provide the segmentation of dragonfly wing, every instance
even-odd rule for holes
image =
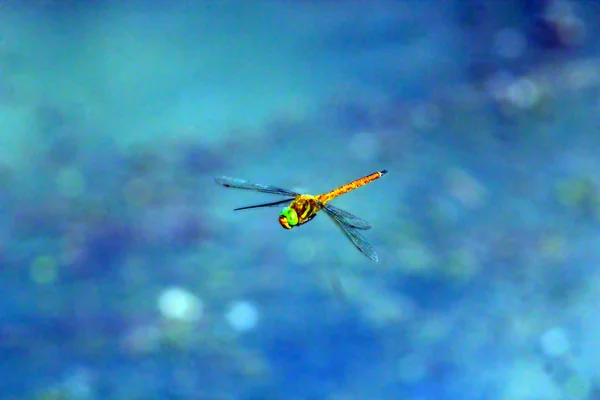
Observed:
[[[245,180],[228,177],[219,177],[215,178],[215,182],[223,186],[227,187],[250,190],[265,193],[281,195],[295,197],[299,195],[298,193],[288,190],[268,185],[263,185],[250,182]]]
[[[323,209],[327,211],[329,215],[334,215],[340,220],[344,222],[345,224],[358,229],[366,230],[371,228],[371,225],[366,221],[350,213],[328,204],[323,205]]]
[[[270,203],[258,204],[260,205],[247,206],[234,209],[234,211],[249,209],[267,207],[280,206],[291,203],[294,199],[293,198],[291,199],[287,199]]]
[[[336,224],[346,235],[358,249],[362,253],[372,260],[376,262],[378,261],[378,256],[370,243],[358,232],[357,228],[351,225],[347,224],[344,220],[339,218],[336,214],[332,213],[327,209],[325,207],[326,212]]]

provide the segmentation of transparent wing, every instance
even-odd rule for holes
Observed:
[[[265,193],[281,195],[295,197],[299,195],[298,193],[288,190],[279,188],[274,186],[264,185],[254,183],[245,180],[228,177],[219,177],[215,178],[215,182],[223,186],[227,187],[250,190]]]
[[[250,209],[257,208],[267,207],[280,206],[291,203],[294,199],[286,199],[279,201],[270,203],[258,204],[260,205],[247,206],[234,209],[234,211]]]
[[[376,262],[378,261],[378,256],[375,251],[371,244],[361,235],[355,227],[346,223],[343,219],[339,218],[336,214],[332,213],[326,208],[324,210],[329,217],[334,221],[358,249],[362,253],[372,260]]]
[[[371,225],[366,221],[350,213],[328,204],[323,205],[323,209],[327,211],[329,215],[334,215],[345,224],[358,229],[367,230],[371,228]]]

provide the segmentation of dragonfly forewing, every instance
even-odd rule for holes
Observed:
[[[257,208],[270,207],[278,206],[287,205],[293,201],[295,199],[291,198],[293,199],[287,199],[270,203],[267,203],[249,206],[241,207],[234,209],[234,211],[244,210],[249,209]]]
[[[228,177],[219,177],[215,178],[215,182],[223,186],[228,187],[242,189],[251,190],[264,193],[281,195],[286,196],[295,197],[299,195],[298,193],[288,190],[273,186],[267,185],[258,184],[245,180]]]

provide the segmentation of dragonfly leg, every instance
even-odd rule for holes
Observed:
[[[305,222],[305,223],[310,221],[311,220],[316,217],[317,213],[315,213],[311,215]]]

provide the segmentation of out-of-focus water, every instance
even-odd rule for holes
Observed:
[[[461,1],[399,1],[193,2],[175,1],[3,2],[0,14],[0,399],[372,400],[421,399],[525,400],[596,399],[599,393],[598,306],[600,298],[600,160],[600,61],[597,42],[600,8],[596,2],[559,0]],[[229,176],[316,195],[383,168],[388,175],[331,203],[368,221],[373,227],[363,233],[379,256],[378,264],[361,254],[323,212],[307,225],[288,231],[278,225],[279,207],[233,212],[234,208],[280,200],[278,196],[225,188],[214,183],[216,176]]]

